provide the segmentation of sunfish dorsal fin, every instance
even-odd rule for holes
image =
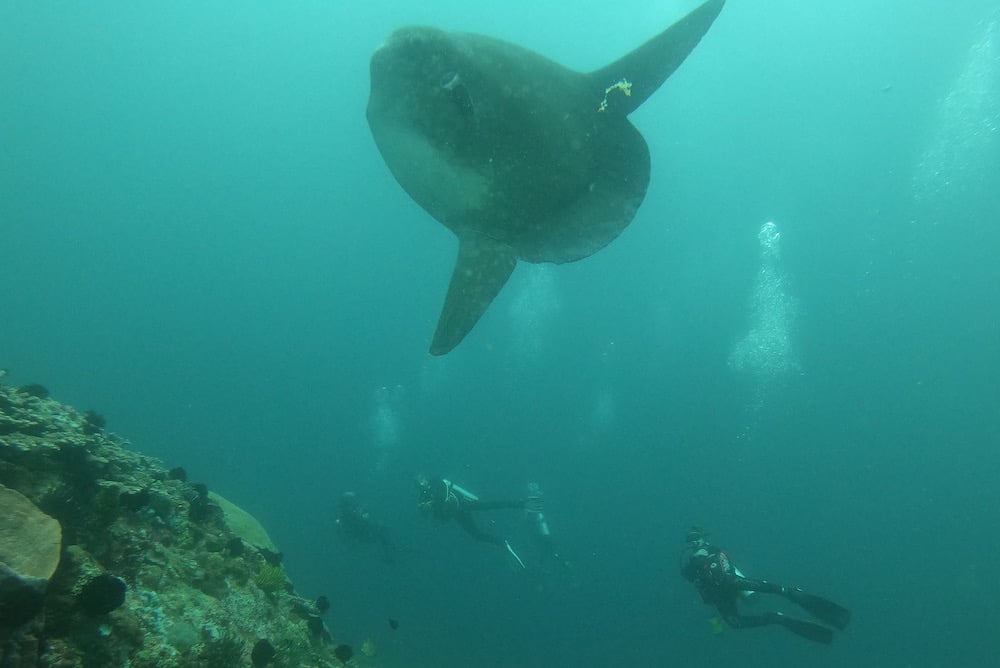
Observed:
[[[515,255],[509,247],[480,234],[464,234],[459,237],[459,251],[446,298],[430,350],[432,355],[442,355],[448,352],[460,342],[477,322],[508,279],[516,264]]]
[[[605,67],[590,73],[591,85],[597,95],[604,94],[601,110],[628,115],[637,108],[675,71],[703,37],[722,9],[725,0],[709,0],[676,23],[625,56]]]

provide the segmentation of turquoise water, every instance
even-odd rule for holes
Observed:
[[[443,359],[426,354],[451,269],[456,242],[398,188],[375,149],[365,119],[369,55],[396,26],[416,23],[496,35],[582,70],[598,68],[641,43],[695,4],[624,1],[596,9],[515,1],[495,10],[472,3],[107,3],[7,3],[0,5],[0,359],[13,383],[43,382],[58,400],[105,414],[109,429],[249,509],[270,528],[300,593],[331,597],[330,624],[339,643],[375,639],[382,665],[534,667],[588,665],[895,666],[990,665],[1000,647],[992,614],[1000,589],[996,567],[1000,458],[1000,5],[993,1],[868,3],[732,2],[681,69],[631,118],[649,143],[653,166],[648,197],[628,231],[597,255],[572,265],[522,265],[467,340]],[[694,522],[708,527],[746,572],[827,595],[855,611],[853,623],[829,648],[812,646],[779,629],[712,634],[711,613],[676,571],[683,531]],[[492,525],[525,554],[529,572],[516,571],[504,554],[417,514],[413,476],[420,471],[447,475],[487,499],[522,496],[530,480],[542,485],[554,538],[573,570],[547,574],[534,561],[524,516],[498,512]],[[388,526],[399,547],[395,564],[381,563],[376,550],[343,542],[333,531],[334,501],[354,489]]]

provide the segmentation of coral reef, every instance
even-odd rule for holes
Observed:
[[[160,462],[129,450],[125,441],[104,431],[104,419],[95,412],[81,413],[50,398],[42,386],[7,387],[0,384],[0,666],[15,668],[83,668],[113,666],[140,668],[258,666],[336,668],[342,665],[314,602],[296,595],[280,562],[281,556],[256,519],[201,485],[188,482],[182,468],[168,471]]]

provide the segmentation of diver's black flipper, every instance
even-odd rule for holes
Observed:
[[[807,621],[788,617],[782,614],[779,623],[792,632],[799,636],[811,641],[826,644],[831,644],[833,637],[833,631],[827,627]]]
[[[788,591],[788,598],[820,620],[842,630],[848,625],[851,615],[850,611],[827,599],[806,593],[800,590],[794,589]]]

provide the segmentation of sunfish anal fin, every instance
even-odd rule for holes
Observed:
[[[430,349],[431,355],[443,355],[454,348],[474,326],[506,282],[516,265],[515,255],[509,247],[482,235],[462,235],[459,240],[459,252],[445,301]]]

